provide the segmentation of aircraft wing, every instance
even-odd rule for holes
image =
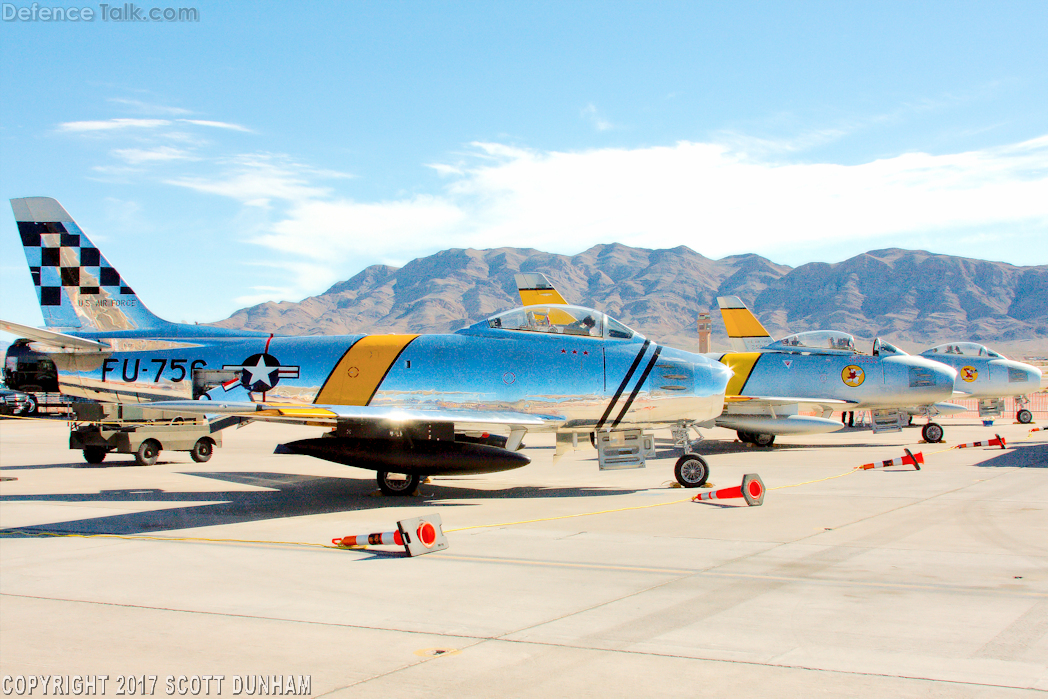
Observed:
[[[360,406],[263,402],[190,400],[186,401],[164,401],[148,404],[153,408],[207,415],[234,415],[253,420],[317,425],[334,424],[341,420],[405,423],[436,422],[453,422],[457,428],[467,430],[477,429],[486,430],[496,427],[519,428],[534,431],[554,430],[565,422],[566,418],[556,415],[541,415],[504,411],[465,410],[442,408],[403,408],[387,406]]]
[[[726,403],[761,405],[768,405],[772,406],[800,404],[833,406],[838,405],[848,405],[857,403],[857,401],[850,401],[838,399],[819,398],[819,399],[794,397],[764,396],[728,395],[724,398]]]
[[[0,330],[36,341],[43,342],[52,346],[63,348],[98,350],[110,350],[110,346],[105,343],[93,341],[54,331],[27,326],[9,321],[0,320]]]

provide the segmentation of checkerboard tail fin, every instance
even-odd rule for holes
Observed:
[[[173,325],[150,312],[118,272],[92,243],[57,200],[45,197],[11,199],[11,204],[46,326],[53,329],[89,331],[115,331],[161,329]]]

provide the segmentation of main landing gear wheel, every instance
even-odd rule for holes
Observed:
[[[416,492],[420,482],[420,476],[417,474],[398,474],[385,471],[378,471],[377,476],[377,480],[379,488],[385,495],[392,496],[408,496],[412,495]]]
[[[737,435],[740,441],[763,447],[767,447],[773,444],[775,439],[775,435],[738,430]]]
[[[677,460],[674,471],[675,477],[679,484],[686,488],[694,488],[699,487],[706,483],[709,475],[709,467],[705,460],[700,456],[695,454],[689,454],[681,457]]]
[[[206,437],[202,437],[195,443],[193,448],[190,453],[191,457],[194,462],[201,463],[207,462],[212,457],[214,446],[214,442],[210,439]]]
[[[83,453],[85,461],[90,464],[101,464],[104,460],[108,451],[105,447],[97,446],[87,446],[83,448]]]
[[[139,465],[150,466],[156,464],[160,451],[160,445],[156,440],[148,439],[143,442],[135,453],[135,460]]]
[[[929,443],[938,443],[942,441],[944,434],[943,428],[939,424],[932,422],[928,422],[922,429],[922,438]]]
[[[1033,417],[1031,411],[1027,409],[1022,409],[1017,412],[1016,417],[1017,421],[1022,424],[1030,424]]]

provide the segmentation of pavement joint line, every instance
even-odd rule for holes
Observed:
[[[510,639],[506,636],[578,614],[577,612],[497,636],[487,636],[476,634],[458,634],[318,621],[196,610],[190,610],[87,600],[79,600],[0,592],[0,596],[103,606],[149,610],[175,613],[238,618],[333,627],[353,628],[423,636],[469,639],[476,641],[465,648],[475,648],[486,642],[502,642],[523,645],[563,648],[620,654],[675,658],[717,663],[724,663],[837,674],[842,675],[879,677],[966,686],[1029,690],[1046,692],[1033,687],[964,681],[948,679],[870,672],[863,672],[813,667],[801,665],[695,656],[689,655],[575,645],[545,641]],[[353,686],[416,666],[435,658],[419,661],[348,686]],[[336,689],[324,694],[340,691]],[[633,596],[642,591],[621,598]]]

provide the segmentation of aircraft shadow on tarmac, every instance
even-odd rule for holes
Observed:
[[[592,497],[636,493],[637,489],[513,487],[494,491],[462,488],[445,481],[422,485],[419,497],[374,497],[373,481],[289,474],[236,472],[232,473],[199,472],[184,474],[273,489],[262,491],[226,491],[170,492],[157,489],[106,490],[93,493],[41,494],[0,496],[1,503],[22,502],[120,502],[194,503],[183,506],[62,522],[0,529],[0,538],[32,538],[50,533],[134,535],[264,520],[348,511],[417,507],[421,505],[464,506],[470,503],[449,503],[448,500],[569,497]],[[390,514],[391,523],[398,518],[396,514]]]
[[[981,467],[1013,467],[1036,468],[1048,468],[1048,444],[1010,444],[1007,451],[999,451],[998,454],[976,464]]]

